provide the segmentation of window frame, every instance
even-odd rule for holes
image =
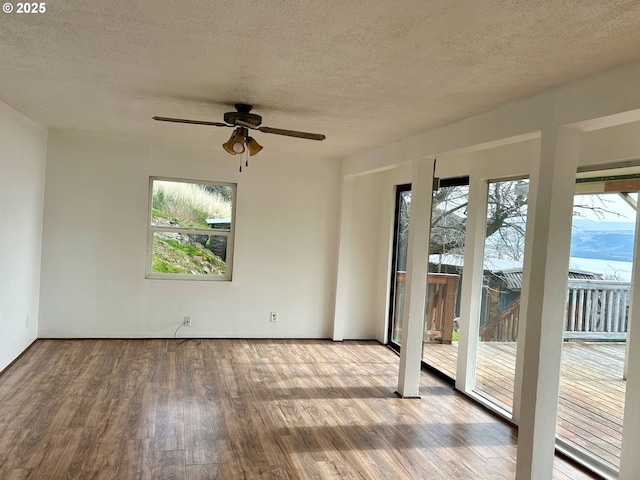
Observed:
[[[233,265],[237,187],[236,183],[157,176],[150,176],[148,186],[147,246],[145,273],[145,279],[158,280],[217,281],[232,281]],[[231,221],[229,229],[210,229],[182,227],[153,226],[153,189],[154,181],[164,181],[190,184],[228,186],[232,189]],[[225,275],[204,275],[169,273],[158,273],[152,271],[154,235],[158,232],[165,232],[217,236],[223,236],[227,238],[226,248]]]

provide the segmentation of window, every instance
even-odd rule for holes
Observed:
[[[148,236],[148,248],[146,278],[204,280],[231,280],[233,248],[234,216],[236,185],[231,184],[158,178],[151,177],[150,182],[150,216]]]

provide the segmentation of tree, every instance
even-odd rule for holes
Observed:
[[[485,254],[488,258],[522,261],[524,254],[524,242],[526,226],[528,194],[528,180],[509,181],[491,182],[488,189],[488,202],[485,237],[486,237]],[[468,196],[468,185],[439,188],[433,195],[431,233],[429,250],[430,254],[463,254],[467,218]],[[581,217],[586,216],[588,212],[600,218],[609,213],[614,213],[609,206],[610,201],[601,195],[592,195],[588,201],[582,200],[574,206],[574,216]],[[399,245],[406,245],[408,235],[411,192],[400,196],[399,215]],[[406,250],[399,253],[399,265],[405,266]]]
[[[494,182],[489,184],[486,229],[485,236],[487,240],[485,248],[487,256],[494,258],[507,258],[513,260],[521,260],[524,252],[524,237],[526,222],[527,198],[527,182],[522,180],[516,181]],[[430,254],[463,254],[467,216],[468,198],[468,185],[441,188],[434,193],[433,202],[432,227],[430,243]]]

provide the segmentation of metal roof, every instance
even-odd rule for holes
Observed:
[[[507,288],[513,290],[520,290],[522,287],[522,269],[513,269],[511,270],[505,270],[492,272],[492,275],[501,279],[506,287]],[[569,279],[594,280],[601,280],[603,275],[571,269],[569,271]]]

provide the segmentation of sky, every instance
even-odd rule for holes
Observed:
[[[574,215],[579,212],[579,218],[586,220],[595,221],[620,222],[635,222],[636,213],[617,193],[612,194],[588,195],[576,195],[574,204],[578,204],[591,205],[604,208],[615,213],[603,212],[600,218],[594,213],[585,208],[574,209]],[[631,195],[637,200],[638,196],[636,193]]]

